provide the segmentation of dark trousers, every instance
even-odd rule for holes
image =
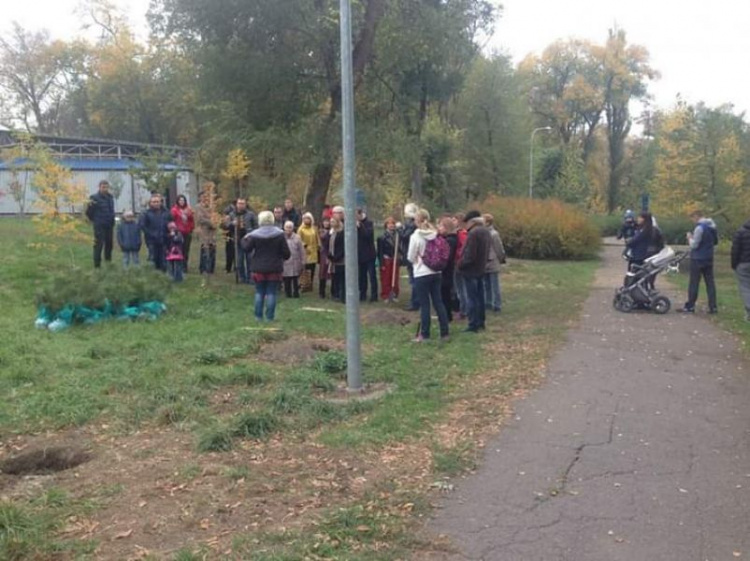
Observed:
[[[288,298],[300,298],[299,287],[299,277],[283,277],[285,293]]]
[[[695,260],[691,259],[690,266],[690,276],[688,292],[688,300],[684,307],[694,309],[698,297],[700,280],[702,276],[705,282],[708,299],[709,309],[713,310],[717,308],[717,304],[716,289],[714,277],[713,260]]]
[[[214,274],[216,262],[216,245],[201,246],[199,269],[200,274]]]
[[[331,298],[346,303],[345,269],[344,265],[335,265],[334,268],[331,289]]]
[[[250,265],[251,259],[251,255],[250,253],[238,248],[235,258],[237,274],[240,282],[248,285],[251,281]]]
[[[435,274],[415,278],[414,288],[420,305],[421,324],[420,325],[420,333],[424,339],[430,338],[431,316],[431,305],[435,308],[439,321],[441,338],[449,334],[449,325],[447,312],[442,299],[441,288],[441,274]]]
[[[190,253],[192,238],[192,232],[187,234],[183,234],[184,242],[184,253],[183,268],[184,272],[188,272],[188,264]]]
[[[104,260],[107,262],[111,262],[112,258],[113,242],[113,226],[95,225],[94,228],[94,243],[93,256],[94,266],[98,268],[101,264],[102,250],[104,250]]]
[[[416,295],[415,284],[415,280],[413,270],[413,266],[410,262],[407,266],[408,277],[411,290],[411,295],[409,305],[409,309],[415,310],[419,308],[419,303],[418,299]]]
[[[482,277],[471,277],[465,276],[465,292],[467,299],[468,330],[477,331],[485,327],[485,298],[484,285]]]
[[[166,272],[167,271],[166,250],[165,246],[163,244],[151,243],[149,245],[149,249],[152,256],[154,267],[158,270]]]
[[[369,278],[370,292],[370,300],[374,302],[378,300],[378,286],[376,266],[375,260],[372,260],[359,264],[359,281],[360,301],[367,301],[368,278]]]
[[[448,321],[453,322],[453,303],[454,285],[453,278],[454,276],[452,272],[444,272],[442,276],[441,293],[442,300],[447,312]]]
[[[225,252],[226,272],[228,273],[232,272],[234,266],[235,260],[235,243],[234,239],[226,239],[225,248]]]

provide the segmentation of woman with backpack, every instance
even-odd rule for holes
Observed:
[[[419,209],[416,214],[415,221],[416,229],[410,239],[407,255],[408,261],[412,264],[414,273],[414,288],[420,308],[421,317],[420,330],[413,342],[418,343],[424,342],[430,338],[431,302],[437,314],[440,327],[440,336],[443,341],[447,340],[449,336],[449,325],[447,313],[441,294],[442,278],[442,271],[447,267],[450,254],[450,247],[445,239],[438,236],[438,232],[430,222],[430,214],[424,209]]]

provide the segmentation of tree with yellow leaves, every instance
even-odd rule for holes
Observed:
[[[251,163],[244,151],[240,147],[230,151],[227,157],[225,170],[222,175],[230,183],[235,198],[244,198],[244,194],[243,182],[249,174]]]
[[[74,180],[72,171],[61,164],[47,147],[38,144],[32,146],[28,155],[29,164],[34,171],[31,180],[31,185],[37,196],[34,205],[40,212],[34,218],[38,232],[48,238],[84,240],[88,237],[78,228],[82,223],[80,216],[88,197],[86,186]]]

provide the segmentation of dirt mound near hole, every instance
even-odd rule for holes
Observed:
[[[319,353],[344,350],[344,342],[332,339],[314,338],[292,338],[284,340],[276,341],[263,345],[257,356],[260,360],[269,363],[288,365],[296,365],[310,361]]]
[[[78,447],[60,446],[54,446],[30,450],[0,462],[0,472],[7,474],[14,475],[43,474],[67,470],[89,461],[92,457],[90,453]]]
[[[369,325],[384,326],[394,326],[396,325],[403,326],[411,324],[413,320],[411,313],[402,310],[383,308],[371,311],[363,315],[363,322]]]

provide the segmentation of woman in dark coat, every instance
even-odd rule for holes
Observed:
[[[271,321],[275,320],[275,311],[278,291],[283,278],[284,262],[291,254],[283,231],[274,225],[274,214],[268,211],[260,212],[258,220],[259,228],[246,235],[242,241],[243,249],[251,254],[251,271],[256,289],[254,311],[257,321],[263,321],[264,304],[266,320]]]

